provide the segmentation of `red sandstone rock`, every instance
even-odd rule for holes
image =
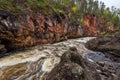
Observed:
[[[109,31],[112,30],[110,31],[114,30],[112,26],[112,28],[109,27],[103,18],[97,17],[93,15],[87,14],[86,15],[84,21],[84,32],[85,30],[84,34],[88,36],[96,36],[100,34],[102,32]]]
[[[86,15],[85,18],[84,25],[85,31],[87,35],[92,35],[96,36],[98,33],[99,32],[96,28],[96,17],[95,17],[91,15]]]
[[[4,15],[0,15],[1,20],[0,21],[0,36],[1,44],[4,44],[5,46],[8,50],[21,48],[28,47],[40,44],[46,43],[50,43],[67,39],[69,37],[82,36],[81,31],[80,33],[80,28],[77,27],[79,26],[72,27],[74,26],[68,26],[70,25],[68,20],[67,18],[61,19],[62,17],[59,15],[54,15],[54,17],[51,17],[45,16],[39,13],[39,15],[37,12],[36,16],[38,17],[34,17],[29,15],[20,15],[16,17],[16,16],[8,14],[6,18],[3,18]],[[6,13],[5,11],[4,13]],[[9,13],[8,11],[7,13]]]
[[[52,16],[46,15],[48,16],[43,15],[40,13],[36,13],[36,14],[34,17],[31,12],[30,15],[23,15],[15,16],[11,14],[8,12],[2,10],[0,13],[2,13],[0,16],[0,36],[1,44],[4,44],[7,49],[7,50],[16,49],[33,46],[36,45],[46,43],[51,43],[59,41],[68,39],[69,38],[73,38],[83,36],[97,36],[100,32],[105,31],[106,28],[104,26],[100,26],[102,23],[102,25],[106,23],[105,22],[102,18],[98,18],[92,15],[87,14],[85,17],[85,20],[83,28],[79,26],[76,26],[75,22],[69,22],[68,16],[66,16],[58,14],[57,15],[53,14],[54,12],[51,13]]]

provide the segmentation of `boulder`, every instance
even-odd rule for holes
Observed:
[[[120,35],[119,37],[120,33],[120,32],[116,32],[115,34],[110,36],[106,36],[98,37],[87,42],[86,47],[90,49],[95,51],[99,51],[105,53],[109,53],[120,57]]]
[[[102,80],[98,73],[97,72],[95,68],[95,64],[92,63],[84,59],[80,54],[75,47],[71,47],[70,49],[63,54],[61,58],[61,62],[54,68],[53,69],[48,75],[47,80]]]

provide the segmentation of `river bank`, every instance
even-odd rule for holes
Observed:
[[[83,60],[81,65],[77,63],[75,64],[79,66],[84,70],[88,70],[87,69],[91,71],[93,68],[95,71],[97,75],[98,73],[98,76],[94,77],[95,76],[93,73],[93,77],[90,77],[94,80],[96,80],[93,78],[100,77],[100,80],[119,80],[119,76],[115,74],[112,73],[114,72],[108,72],[112,69],[109,69],[109,67],[104,67],[102,66],[107,64],[106,63],[109,65],[113,64],[113,67],[116,67],[115,70],[119,70],[119,69],[120,64],[112,61],[103,54],[104,53],[96,52],[92,51],[85,48],[85,43],[91,39],[94,39],[94,37],[87,37],[85,38],[72,39],[65,41],[61,42],[52,44],[47,44],[39,46],[33,47],[31,49],[22,51],[18,51],[9,56],[8,56],[1,58],[0,59],[0,79],[3,80],[7,79],[18,80],[22,80],[20,79],[27,80],[27,79],[34,80],[46,80],[48,77],[50,72],[54,70],[55,67],[59,65],[62,60],[61,60],[63,53],[64,55],[66,51],[69,51],[69,48],[72,47],[76,47],[77,51],[80,56],[82,56]],[[74,76],[72,76],[74,79],[70,79],[73,80],[78,80],[78,78],[75,78],[75,74]],[[70,65],[71,65],[75,63],[74,59]],[[85,61],[91,65],[89,65],[83,62]],[[74,66],[70,68],[71,71],[71,68],[75,69],[75,66]],[[92,68],[88,68],[88,65],[90,67],[94,67]],[[83,80],[90,80],[88,79],[84,79],[83,77]],[[80,73],[82,74],[78,76],[80,77],[83,73]],[[85,76],[90,76],[90,74],[89,74]],[[76,75],[77,73],[78,75],[78,72],[75,72]],[[62,70],[67,70],[66,68]],[[77,53],[75,52],[73,51],[73,53]],[[105,63],[104,65],[104,61],[106,61]],[[61,73],[59,74],[61,74],[60,76],[63,74]],[[87,65],[87,66],[86,68],[85,65]],[[55,75],[52,76],[55,77]],[[74,72],[73,73],[71,74],[74,74]],[[59,78],[58,76],[57,79]],[[68,67],[70,67],[69,65]],[[117,67],[118,69],[116,69]],[[79,61],[79,58],[78,59]],[[69,60],[68,61],[69,63]],[[69,70],[68,71],[69,73]],[[118,72],[119,74],[119,71]]]

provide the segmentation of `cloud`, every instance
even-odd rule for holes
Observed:
[[[110,7],[110,9],[112,5],[113,6],[117,8],[120,8],[120,0],[99,0],[97,1],[101,1],[105,3],[106,7]]]

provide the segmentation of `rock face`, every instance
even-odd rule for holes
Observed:
[[[27,47],[33,46],[38,44],[49,43],[57,42],[62,40],[66,40],[68,38],[78,37],[82,36],[82,34],[81,30],[79,26],[70,25],[67,17],[61,14],[55,14],[55,13],[51,11],[52,18],[51,16],[46,16],[40,13],[39,12],[35,14],[35,16],[31,14],[30,15],[26,14],[27,15],[23,14],[18,16],[15,16],[6,11],[0,10],[0,36],[1,44],[4,44],[7,49],[7,50],[16,49]]]
[[[61,58],[61,62],[48,74],[47,80],[101,80],[101,78],[97,72],[95,68],[95,65],[92,63],[84,59],[83,58],[80,54],[81,53],[78,53],[76,48],[75,47],[71,47],[70,50],[69,50],[63,54]]]
[[[84,36],[96,36],[100,35],[101,32],[113,31],[114,29],[114,27],[112,26],[108,26],[106,22],[103,18],[99,17],[97,17],[94,15],[86,14],[84,18],[84,28],[83,26],[84,32]]]
[[[87,14],[85,17],[84,24],[85,33],[83,34],[88,35],[90,36],[93,35],[95,36],[99,34],[99,30],[97,30],[96,26],[96,22],[97,18],[95,16]]]
[[[69,38],[75,38],[83,36],[97,36],[101,32],[106,30],[102,30],[104,26],[100,27],[102,26],[99,25],[104,24],[105,21],[96,17],[92,15],[86,15],[85,18],[84,26],[82,28],[80,25],[76,25],[76,22],[74,21],[70,21],[69,18],[70,20],[69,16],[65,15],[61,13],[56,13],[50,9],[49,9],[47,13],[49,13],[46,15],[44,14],[38,11],[39,12],[33,12],[35,11],[28,13],[30,14],[21,14],[16,16],[12,14],[9,12],[2,10],[0,10],[0,36],[1,44],[5,45],[5,48],[9,51],[13,50],[18,49],[29,47],[40,44],[49,43],[57,42],[60,41],[65,40]]]
[[[120,33],[120,32],[118,32],[114,35],[105,37],[106,36],[102,37],[99,37],[94,39],[87,42],[87,46],[85,46],[92,50],[104,52],[105,54],[105,52],[119,56],[120,56],[120,35],[119,37]]]

